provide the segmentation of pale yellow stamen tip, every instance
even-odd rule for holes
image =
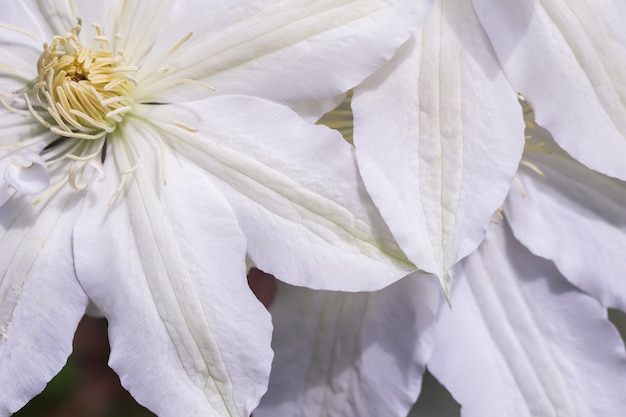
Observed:
[[[123,55],[108,48],[109,42],[98,24],[94,24],[95,40],[100,42],[100,49],[95,51],[84,46],[79,37],[81,26],[77,25],[63,37],[55,36],[50,44],[46,44],[37,64],[39,76],[33,87],[32,93],[41,107],[46,109],[56,124],[52,124],[37,113],[26,96],[27,107],[40,123],[61,136],[82,139],[98,139],[111,132],[122,119],[122,115],[132,109],[131,90],[137,83],[134,75],[139,68],[125,65]]]
[[[180,40],[169,50],[168,55],[170,55],[176,51],[178,49],[186,42],[190,39],[193,34],[193,32],[190,32],[186,35]]]
[[[197,133],[199,130],[195,128],[189,126],[179,122],[175,122],[174,125],[180,128],[188,131],[192,133]]]

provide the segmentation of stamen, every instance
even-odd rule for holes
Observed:
[[[52,128],[52,126],[42,118],[39,115],[33,108],[27,95],[25,93],[24,98],[25,102],[28,108],[31,113],[38,121],[42,125],[47,128]]]
[[[195,128],[189,126],[185,124],[178,122],[174,122],[173,125],[180,128],[188,131],[192,133],[197,133],[199,130]]]
[[[208,84],[198,80],[188,79],[179,79],[175,81],[178,84],[186,84],[184,83],[199,85],[209,90],[210,91],[216,91],[216,89],[212,86]]]
[[[19,113],[19,110],[14,107],[10,105],[2,98],[0,98],[0,104],[8,110],[14,113]]]
[[[39,40],[33,33],[18,27],[6,24],[4,24],[0,23],[0,27],[9,30],[22,34],[23,34],[31,38],[36,41],[40,41]]]
[[[96,134],[87,134],[74,132],[70,132],[64,131],[55,126],[49,128],[52,132],[58,135],[63,136],[79,139],[100,139],[108,133],[105,131],[99,132]]]
[[[514,175],[512,183],[513,185],[520,195],[521,197],[525,199],[526,197],[526,195],[520,182],[517,175]]]
[[[125,107],[121,107],[114,110],[110,112],[105,115],[107,118],[111,118],[119,114],[125,113],[132,110],[132,108],[131,106],[127,106]]]
[[[170,55],[172,54],[184,44],[184,43],[190,39],[193,34],[193,32],[190,32],[186,35],[180,40],[169,50],[168,55]]]
[[[520,161],[520,165],[523,165],[527,167],[539,175],[545,178],[545,175],[537,166],[530,162],[524,159],[523,159]]]
[[[34,207],[40,204],[41,202],[50,198],[63,186],[67,183],[67,178],[66,178],[50,186],[44,191],[42,192],[36,200],[31,203],[31,206]]]
[[[120,181],[113,194],[109,200],[107,206],[111,207],[114,202],[119,194],[122,190],[125,184],[126,180],[126,176],[134,172],[135,172],[139,165],[140,161],[139,157],[135,163],[130,169],[125,171],[121,173],[121,177]]]
[[[30,111],[42,125],[63,136],[79,139],[98,139],[113,131],[118,123],[122,121],[122,115],[132,109],[132,102],[128,95],[130,86],[138,83],[132,75],[138,71],[138,67],[125,65],[123,54],[114,54],[108,48],[108,39],[104,34],[101,26],[97,24],[92,25],[96,35],[95,39],[101,43],[101,49],[95,51],[83,46],[78,36],[81,28],[80,23],[64,36],[54,36],[50,44],[44,44],[44,50],[39,59],[37,66],[39,76],[31,91],[41,107],[47,111],[54,124],[42,117],[32,104],[28,105]]]

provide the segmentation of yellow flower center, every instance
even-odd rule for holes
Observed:
[[[52,120],[34,109],[27,95],[26,100],[31,113],[45,126],[62,137],[85,139],[99,139],[113,131],[126,112],[132,110],[133,104],[131,97],[132,88],[137,84],[133,76],[138,68],[125,65],[123,50],[113,51],[108,38],[103,35],[102,30],[99,25],[93,25],[96,32],[95,40],[99,47],[93,50],[83,45],[78,36],[81,28],[80,23],[64,36],[55,36],[50,44],[44,44],[44,49],[37,63],[38,76],[32,89],[32,98],[52,116]]]

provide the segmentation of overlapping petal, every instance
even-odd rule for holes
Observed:
[[[626,382],[626,355],[622,341],[616,330],[608,320],[606,310],[594,299],[569,284],[550,261],[534,256],[515,240],[506,222],[491,226],[482,247],[459,264],[451,300],[453,309],[442,309],[437,328],[435,351],[428,367],[461,404],[464,416],[497,416],[526,417],[559,415],[587,417],[600,416],[620,416],[626,406],[623,388]]]
[[[126,147],[133,147],[146,158],[134,172],[123,197],[107,208],[106,199],[116,189],[118,177],[111,176],[94,186],[100,197],[93,199],[78,219],[74,234],[74,248],[78,278],[93,302],[109,321],[111,348],[110,366],[120,375],[121,382],[137,400],[161,416],[194,416],[219,415],[248,416],[265,390],[272,356],[270,346],[271,325],[269,315],[248,288],[245,273],[245,241],[230,208],[201,171],[165,147],[161,158],[168,169],[165,186],[158,166],[149,157],[159,158],[158,152],[151,155],[152,137],[129,121],[127,133],[132,142],[118,137],[107,162],[124,167],[128,164]]]
[[[282,285],[271,309],[275,330],[273,341],[275,357],[268,391],[254,415],[258,417],[291,416],[359,417],[366,416],[405,417],[419,393],[422,375],[433,348],[434,322],[443,295],[435,278],[416,273],[378,292],[357,294],[320,291]]]
[[[517,175],[517,188],[513,188],[505,204],[505,210],[515,236],[535,254],[552,260],[566,278],[601,301],[605,306],[619,308],[626,311],[626,260],[622,254],[626,244],[626,183],[590,170],[570,157],[553,142],[546,132],[541,136],[538,129],[535,135],[545,144],[540,149],[525,152],[524,159],[544,175],[540,175],[532,168],[522,166]]]
[[[401,246],[418,267],[439,277],[447,289],[449,282],[448,272],[453,265],[476,248],[482,239],[492,214],[503,202],[520,159],[523,145],[523,127],[516,95],[502,74],[496,57],[470,5],[460,1],[441,1],[436,3],[428,20],[422,29],[389,64],[356,89],[353,100],[355,145],[360,169],[367,187]]]
[[[0,416],[8,417],[44,388],[47,383],[63,366],[72,350],[72,340],[78,323],[84,313],[88,300],[75,275],[71,247],[71,236],[73,224],[82,204],[81,195],[67,191],[59,194],[53,199],[32,207],[30,199],[14,197],[3,206],[0,215],[0,369]]]
[[[472,0],[476,11],[491,40],[506,74],[515,89],[523,93],[535,110],[538,123],[550,131],[556,142],[575,158],[591,168],[611,176],[626,180],[626,86],[626,33],[623,22],[626,17],[626,4],[619,1],[597,0],[540,0],[508,1]]]
[[[425,19],[433,0],[295,0],[269,1],[251,1],[249,7],[235,7],[220,16],[220,21],[212,25],[214,18],[204,23],[202,34],[169,55],[160,54],[157,67],[161,69],[165,59],[168,66],[166,71],[149,75],[141,80],[141,91],[146,91],[143,100],[167,102],[180,95],[180,79],[191,79],[207,83],[215,88],[217,94],[245,94],[294,105],[308,99],[323,99],[343,93],[364,79],[393,55],[399,46],[409,38],[412,31]],[[181,21],[169,23],[174,27],[185,24]],[[188,2],[191,8],[196,2]],[[215,5],[218,10],[224,6]]]
[[[263,270],[289,283],[315,288],[352,291],[378,289],[399,279],[414,269],[397,245],[366,192],[357,172],[353,149],[338,133],[323,126],[316,126],[305,122],[289,109],[263,100],[240,96],[216,98],[194,103],[194,107],[152,106],[146,109],[145,118],[155,120],[162,130],[162,136],[188,158],[211,174],[233,208],[248,242],[248,252],[253,263]],[[194,133],[173,124],[180,123],[200,130]],[[202,118],[193,112],[202,112]]]

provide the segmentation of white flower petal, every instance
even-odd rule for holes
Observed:
[[[80,207],[80,196],[68,190],[58,194],[50,201],[33,208],[25,198],[14,198],[0,208],[0,370],[0,416],[8,417],[43,389],[49,380],[61,370],[72,350],[72,340],[78,323],[84,313],[88,300],[75,276],[71,248],[71,239],[73,224]]]
[[[248,240],[249,257],[259,268],[289,283],[313,288],[356,291],[381,288],[415,270],[398,247],[360,181],[352,148],[336,131],[307,123],[286,107],[250,97],[223,96],[194,103],[194,107],[154,106],[143,117],[149,120],[177,120],[201,131],[196,133],[165,123],[157,122],[167,140],[190,159],[213,175],[219,188],[226,196],[237,215],[241,227]],[[202,119],[194,116],[193,111],[202,112]]]
[[[434,277],[416,273],[382,290],[371,293],[346,293],[319,291],[281,285],[271,309],[275,330],[272,344],[275,354],[268,392],[255,412],[255,417],[290,416],[331,416],[356,417],[367,416],[406,417],[420,390],[422,375],[433,348],[434,322],[442,297],[441,289]]]
[[[0,18],[0,47],[2,51],[2,59],[0,63],[0,99],[16,90],[21,88],[37,75],[36,63],[41,50],[42,43],[46,35],[30,11],[28,5],[30,1],[3,2]],[[0,104],[0,112],[5,110]]]
[[[128,180],[128,188],[109,209],[105,202],[116,186],[117,177],[110,176],[102,183],[91,185],[94,191],[107,197],[94,199],[78,219],[74,236],[77,276],[93,302],[109,321],[111,348],[110,365],[119,374],[122,383],[138,401],[162,417],[222,415],[248,417],[266,388],[272,356],[270,348],[271,326],[269,315],[247,287],[245,260],[246,244],[236,223],[235,216],[203,172],[182,158],[175,157],[166,146],[163,156],[167,172],[167,184],[163,186],[158,161],[158,151],[152,156],[154,134],[128,125],[124,137],[112,136],[107,164],[115,163],[121,168],[128,166],[127,153],[131,146],[142,156],[142,161]]]
[[[9,185],[20,193],[28,195],[40,193],[46,189],[50,183],[50,175],[45,161],[38,154],[17,155],[5,168],[4,175],[4,179]]]
[[[551,262],[530,254],[513,236],[506,222],[491,227],[482,246],[458,265],[456,284],[452,292],[452,309],[442,309],[437,329],[435,351],[428,367],[436,378],[445,385],[462,407],[464,417],[496,417],[576,416],[580,417],[621,416],[626,405],[623,389],[626,384],[626,356],[623,343],[616,330],[607,319],[607,312],[592,298],[576,289],[563,278]]]
[[[299,103],[291,108],[298,113],[302,118],[312,123],[316,122],[326,113],[330,112],[342,103],[346,97],[346,94],[340,94],[340,95],[323,100],[311,100]]]
[[[0,146],[6,147],[7,152],[2,155],[3,158],[10,158],[11,153],[7,151],[15,150],[18,153],[30,140],[33,142],[55,137],[55,135],[45,128],[29,114],[8,112],[4,112],[0,106],[0,131],[2,131],[2,135],[0,135]]]
[[[62,35],[73,26],[77,23],[71,11],[71,1],[65,0],[50,0],[46,1],[36,0],[25,0],[17,2],[6,2],[3,6],[3,12],[0,21],[5,24],[27,31],[35,37],[35,41],[49,41],[52,35]],[[27,38],[19,37],[20,40],[26,41]],[[41,48],[42,44],[37,46]]]
[[[517,182],[519,189],[513,187],[505,204],[505,213],[517,238],[535,254],[552,260],[567,279],[600,300],[606,306],[615,307],[626,311],[626,260],[623,255],[626,244],[626,183],[590,170],[573,159],[555,145],[550,138],[541,138],[550,154],[539,152],[526,152],[524,158],[543,173],[545,177],[524,166],[519,169]]]
[[[421,269],[437,275],[447,288],[449,268],[477,247],[482,240],[492,215],[505,199],[522,153],[524,129],[517,97],[503,76],[487,39],[469,5],[449,0],[436,4],[424,27],[389,64],[356,89],[353,100],[354,122],[354,138],[359,166],[368,190],[408,257]]]
[[[606,0],[577,0],[511,1],[473,0],[477,13],[491,40],[508,78],[516,89],[524,94],[535,110],[537,122],[551,132],[557,142],[571,155],[589,167],[626,181],[626,83],[626,32],[623,24],[626,17],[626,2]]]
[[[119,47],[124,50],[124,54],[127,59],[127,64],[140,66],[146,56],[157,44],[158,33],[163,32],[163,36],[176,43],[177,39],[171,30],[164,30],[164,23],[167,18],[167,14],[177,7],[177,5],[186,1],[156,0],[146,1],[116,2],[111,11],[111,18],[113,27],[107,35],[111,37],[118,33],[122,35],[118,42]],[[93,0],[83,0],[84,6],[80,10],[88,10],[93,7]],[[186,16],[191,18],[197,11],[194,7],[186,11]],[[185,30],[185,21],[181,20],[180,25]],[[100,12],[98,16],[107,16],[107,14]],[[204,7],[198,5],[198,8],[206,8],[206,1]],[[98,2],[106,4],[110,2]]]
[[[251,1],[251,7],[234,8],[223,16],[217,26],[204,26],[205,35],[182,46],[176,53],[168,57],[169,71],[140,80],[144,101],[171,101],[178,95],[180,79],[191,79],[205,82],[216,88],[216,94],[245,94],[293,105],[309,99],[323,99],[343,93],[354,86],[390,58],[399,46],[409,38],[411,32],[424,20],[433,0],[280,0]]]
[[[15,193],[15,189],[5,183],[0,183],[0,207],[2,207]]]

